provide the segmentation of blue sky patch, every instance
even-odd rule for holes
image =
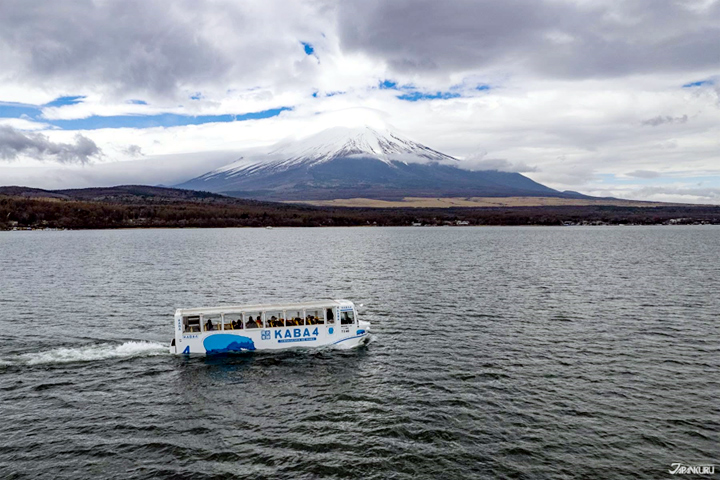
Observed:
[[[398,99],[413,102],[421,100],[446,99],[456,98],[461,97],[461,94],[456,92],[442,92],[440,91],[432,93],[427,93],[416,91],[410,92],[397,96]]]
[[[421,100],[446,99],[462,97],[461,93],[452,90],[457,90],[461,86],[453,86],[450,91],[423,92],[418,90],[413,84],[398,85],[397,82],[386,79],[378,83],[378,88],[382,90],[396,90],[400,92],[405,92],[397,96],[398,99],[413,102]]]
[[[411,84],[398,85],[397,82],[387,79],[382,81],[378,83],[378,88],[382,90],[392,89],[397,90],[411,90],[415,89],[415,85]]]
[[[305,42],[301,42],[302,46],[303,45],[306,55],[313,55],[314,51],[314,50],[313,46],[309,43]]]
[[[143,105],[148,105],[148,103],[146,101],[134,99],[132,99],[127,101],[128,104]]]
[[[34,105],[18,103],[4,102],[0,102],[0,118],[16,118],[29,117],[32,119],[41,113],[40,107]]]
[[[268,118],[277,116],[284,111],[293,110],[290,106],[242,114],[204,115],[192,116],[167,113],[154,115],[127,115],[102,117],[94,116],[82,119],[46,121],[51,124],[67,130],[91,130],[105,128],[139,128],[170,127],[192,125],[198,125],[208,123],[243,121]]]
[[[61,107],[80,103],[86,96],[66,96],[64,97],[59,97],[43,105],[38,105],[18,103],[8,102],[0,102],[0,118],[26,118],[29,120],[50,123],[40,117],[43,108],[48,107]]]
[[[688,88],[704,86],[708,85],[712,85],[715,83],[711,80],[700,80],[702,81],[698,81],[689,83],[682,85],[683,88]]]
[[[326,97],[330,97],[338,95],[341,95],[347,93],[344,91],[332,91],[330,92],[325,92],[322,96]],[[321,96],[318,91],[316,91],[312,93],[312,97],[315,98],[319,98],[317,97]]]
[[[81,102],[86,96],[66,96],[64,97],[59,97],[52,101],[44,105],[44,107],[58,107],[77,104]]]
[[[193,116],[168,113],[164,114],[146,115],[91,116],[87,118],[63,120],[46,119],[42,117],[42,108],[49,106],[71,105],[80,102],[83,97],[62,97],[42,106],[18,103],[0,102],[0,118],[23,118],[32,121],[44,123],[67,130],[91,130],[105,128],[139,128],[166,127],[203,124],[208,123],[242,121],[268,118],[280,115],[283,111],[292,110],[292,107],[283,107],[241,114],[205,115]],[[145,105],[145,101],[137,100],[131,100],[127,103]]]
[[[485,91],[490,90],[491,87],[489,85],[485,85],[483,84],[475,87],[475,89],[481,91]]]

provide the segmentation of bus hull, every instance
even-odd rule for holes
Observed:
[[[198,333],[178,333],[170,347],[170,353],[191,355],[196,354],[211,354],[238,353],[256,351],[272,351],[302,348],[311,348],[326,347],[342,349],[348,349],[356,347],[369,339],[370,323],[360,320],[357,324],[343,325],[315,325],[293,326],[273,328],[258,328],[234,330],[222,330]]]

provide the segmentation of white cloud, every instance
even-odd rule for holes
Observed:
[[[625,174],[630,177],[643,178],[648,179],[657,178],[661,176],[660,172],[647,170],[636,170]]]
[[[647,201],[679,203],[694,204],[720,204],[720,187],[699,187],[684,183],[678,183],[676,184],[661,186],[650,186],[630,185],[600,189],[590,189],[587,194],[605,197],[628,198]]]
[[[53,127],[46,123],[38,122],[34,121],[24,118],[0,118],[0,126],[12,127],[13,129],[27,131],[33,131],[50,129]]]

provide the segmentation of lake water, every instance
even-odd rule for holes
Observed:
[[[666,478],[672,462],[720,465],[720,227],[242,229],[0,232],[0,412],[0,478],[336,478],[380,479],[449,478]],[[369,345],[350,351],[329,350],[207,358],[172,356],[167,353],[175,307],[346,297],[364,306],[360,317],[372,322],[373,338]]]

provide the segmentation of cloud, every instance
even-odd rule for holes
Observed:
[[[143,156],[142,150],[140,146],[136,145],[130,145],[122,151],[128,155],[128,156],[132,157],[136,157]]]
[[[658,2],[647,0],[584,2],[580,1],[514,0],[504,2],[451,0],[444,2],[429,0],[401,0],[390,2],[380,0],[344,1],[338,6],[340,37],[345,48],[362,51],[384,59],[399,73],[444,72],[473,69],[516,68],[548,77],[581,78],[604,78],[641,73],[691,70],[717,67],[716,45],[720,42],[720,4],[714,1],[701,8],[696,2]]]
[[[0,42],[4,75],[0,72],[0,79],[18,79],[34,85],[52,84],[79,96],[94,92],[123,99],[163,99],[173,104],[199,92],[209,97],[232,88],[250,88],[268,78],[293,77],[294,63],[306,56],[298,37],[314,45],[320,29],[313,16],[317,9],[312,5],[271,0],[253,5],[228,1],[206,1],[178,0],[169,5],[162,1],[130,0],[52,2],[39,7],[34,1],[10,1],[0,3]]]
[[[642,125],[651,126],[658,126],[663,124],[682,123],[686,123],[688,119],[688,115],[683,115],[679,117],[674,117],[667,115],[665,116],[659,116],[645,120],[641,122]]]
[[[635,190],[635,195],[640,198],[657,199],[663,199],[663,201],[677,201],[685,203],[693,202],[698,203],[702,202],[709,203],[720,203],[720,188],[706,187],[705,188],[699,187],[698,188],[678,186],[670,186],[666,187],[660,186],[655,186],[651,187],[645,187]]]
[[[678,86],[696,78],[707,78],[704,70],[717,69],[716,45],[720,44],[720,2],[710,2],[703,7],[695,2],[657,2],[653,0],[631,0],[626,2],[562,0],[516,0],[504,1],[364,0],[291,2],[279,0],[253,2],[176,0],[169,8],[165,2],[151,0],[50,2],[39,9],[33,1],[15,1],[0,3],[0,42],[3,68],[0,79],[12,85],[22,83],[36,90],[58,93],[69,98],[96,93],[123,103],[133,99],[145,102],[162,101],[168,107],[194,102],[200,104],[219,101],[230,91],[242,92],[256,87],[269,87],[274,96],[288,87],[340,91],[359,84],[375,84],[389,72],[404,76],[423,92],[438,92],[437,77],[447,78],[469,74],[497,75],[522,74],[540,78],[611,78],[639,74],[682,72],[686,77]],[[331,86],[312,83],[339,82]]]
[[[166,156],[145,157],[121,162],[93,163],[89,165],[71,164],[48,164],[44,169],[39,169],[35,166],[17,166],[5,167],[0,164],[0,176],[3,185],[31,185],[38,188],[54,189],[71,188],[84,188],[102,185],[144,184],[149,185],[174,185],[200,175],[237,159],[237,152],[203,152]]]
[[[491,170],[505,172],[516,172],[521,173],[534,172],[538,171],[537,167],[531,167],[522,162],[513,163],[506,159],[496,158],[484,158],[488,154],[484,151],[470,156],[461,161],[458,166],[463,169],[472,171]]]
[[[8,126],[20,130],[26,131],[43,130],[48,129],[53,127],[46,123],[36,122],[30,119],[26,118],[0,118],[0,126]]]
[[[649,179],[657,178],[661,176],[660,172],[655,171],[643,170],[636,170],[627,174],[627,176],[638,178]]]
[[[30,157],[41,161],[49,160],[61,163],[88,163],[93,156],[99,156],[102,152],[92,140],[80,134],[75,135],[74,144],[52,142],[43,133],[24,133],[10,126],[0,126],[0,159],[6,160],[14,160],[21,156]]]

